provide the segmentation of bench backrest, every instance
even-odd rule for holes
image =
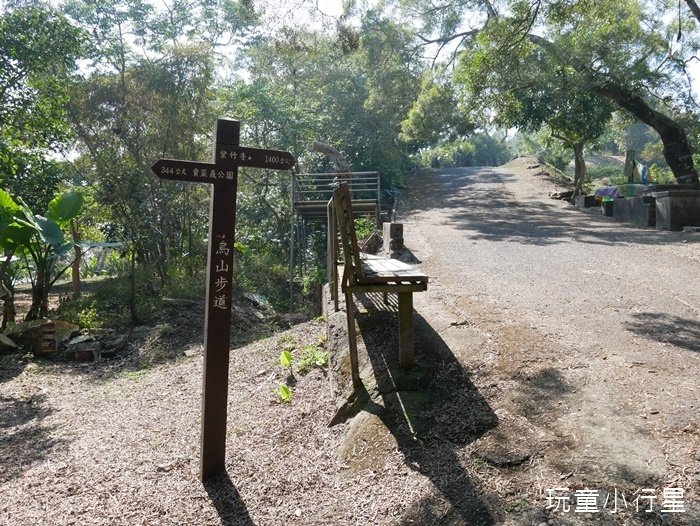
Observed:
[[[352,208],[352,198],[350,190],[346,183],[341,183],[333,192],[333,206],[336,215],[337,225],[340,232],[341,240],[345,263],[345,268],[343,281],[348,280],[352,285],[362,280],[363,276],[360,255],[354,223]]]

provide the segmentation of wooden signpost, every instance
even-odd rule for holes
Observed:
[[[207,163],[168,159],[160,159],[151,168],[160,179],[213,184],[210,207],[206,304],[205,308],[203,388],[201,438],[200,477],[203,481],[225,469],[225,456],[231,308],[238,166],[290,170],[296,161],[289,152],[242,147],[239,145],[240,133],[240,121],[219,118],[216,123],[213,163]]]

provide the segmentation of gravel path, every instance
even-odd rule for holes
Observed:
[[[474,382],[502,422],[520,419],[530,433],[507,432],[499,447],[509,450],[528,442],[540,468],[537,476],[520,473],[520,483],[538,487],[543,495],[551,487],[586,487],[603,491],[622,488],[630,494],[653,488],[661,504],[663,488],[683,488],[687,506],[698,512],[700,471],[700,239],[697,234],[667,232],[622,225],[593,211],[581,212],[563,202],[547,199],[546,191],[554,185],[528,168],[524,159],[504,167],[437,170],[412,178],[404,202],[404,238],[432,279],[428,293],[415,295],[415,310],[440,334],[456,357],[474,376]]]

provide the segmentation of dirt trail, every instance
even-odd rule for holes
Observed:
[[[700,245],[698,236],[624,226],[593,212],[583,213],[564,203],[547,199],[545,191],[550,184],[528,170],[524,161],[516,161],[508,167],[439,170],[411,178],[404,202],[404,237],[432,281],[428,293],[415,295],[415,309],[443,339],[500,420],[499,426],[474,445],[488,458],[496,456],[515,459],[525,451],[538,468],[512,473],[518,484],[541,489],[560,487],[606,490],[624,489],[628,494],[654,488],[659,504],[664,487],[684,488],[686,500],[697,501],[700,476]]]
[[[161,312],[170,329],[157,325],[131,341],[128,353],[120,359],[91,364],[66,363],[59,358],[33,359],[20,352],[0,353],[0,524],[24,526],[85,525],[253,525],[502,526],[656,525],[695,526],[700,524],[700,384],[700,243],[691,235],[630,228],[542,197],[552,184],[529,173],[524,162],[506,168],[435,171],[412,179],[402,202],[405,240],[430,276],[429,291],[414,295],[417,367],[407,371],[398,369],[395,297],[387,307],[380,294],[356,298],[364,399],[358,391],[348,421],[328,427],[336,412],[328,376],[339,391],[349,386],[345,313],[329,310],[328,325],[314,320],[273,336],[239,316],[234,323],[241,341],[232,342],[226,475],[203,486],[198,479],[202,364],[200,331],[203,308]],[[290,349],[297,367],[308,349],[329,349],[331,366],[293,377],[279,364],[280,351]],[[682,489],[685,513],[663,513],[663,488]],[[571,506],[569,513],[548,507],[547,489],[559,488],[556,502]],[[284,381],[294,389],[291,403],[281,403],[275,392]],[[591,504],[583,490],[598,491],[595,513],[581,513]]]

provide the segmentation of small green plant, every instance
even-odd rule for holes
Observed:
[[[305,374],[315,367],[321,368],[326,366],[328,363],[328,352],[315,345],[308,345],[301,350],[301,357],[297,366],[297,371],[301,374]]]
[[[159,335],[164,336],[165,336],[169,335],[173,333],[175,329],[172,325],[168,323],[164,323],[157,326],[159,334]]]
[[[304,294],[309,294],[327,281],[326,271],[325,267],[316,266],[309,269],[301,276],[302,290]]]
[[[101,326],[100,314],[94,306],[90,306],[85,308],[78,312],[77,316],[78,318],[78,326],[86,328],[96,328]]]
[[[275,394],[279,397],[280,402],[285,403],[290,403],[292,398],[292,391],[287,385],[281,384],[275,390]]]
[[[653,163],[650,167],[649,179],[656,184],[671,184],[675,182],[675,177],[670,169],[664,168],[654,164]]]
[[[139,381],[145,377],[147,373],[147,371],[143,369],[132,371],[126,371],[122,372],[119,376],[126,379],[134,381]]]
[[[292,356],[290,351],[285,349],[279,356],[279,362],[281,366],[289,370],[291,376],[293,376],[292,363]]]

